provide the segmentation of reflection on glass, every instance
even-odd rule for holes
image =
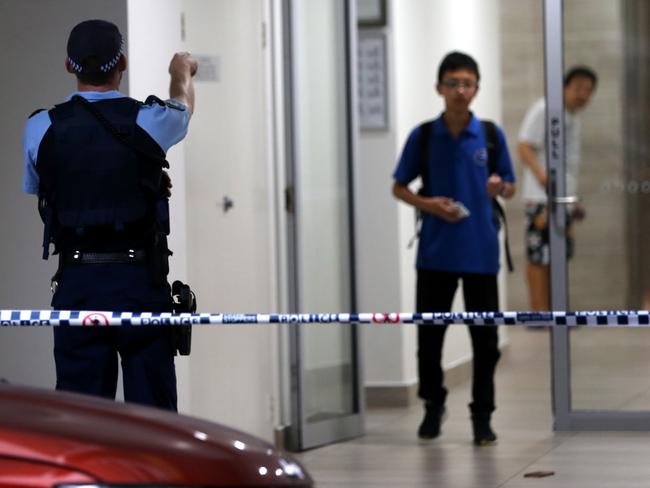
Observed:
[[[627,176],[638,163],[625,158],[630,134],[623,130],[627,109],[624,100],[626,83],[638,76],[638,63],[634,72],[626,70],[625,59],[630,47],[624,43],[626,33],[634,31],[624,13],[624,0],[594,2],[595,14],[585,23],[584,10],[573,1],[565,4],[565,57],[570,62],[583,60],[593,64],[600,76],[598,90],[590,107],[585,111],[582,136],[583,158],[579,193],[586,209],[586,218],[582,224],[575,226],[576,254],[569,266],[569,303],[573,309],[614,309],[637,308],[643,305],[632,299],[630,283],[631,271],[637,265],[628,266],[631,235],[625,230],[629,226],[637,227],[628,211],[641,192],[630,192],[630,180]],[[571,332],[572,407],[576,410],[650,410],[650,384],[647,373],[650,369],[650,330],[618,329],[598,330],[583,328]],[[628,100],[633,105],[638,105],[638,101]]]
[[[576,250],[568,264],[569,286],[569,308],[573,310],[650,309],[650,255],[647,251],[647,234],[650,230],[650,151],[647,131],[650,116],[648,62],[641,54],[647,51],[650,14],[645,0],[564,0],[564,68],[583,63],[594,68],[599,76],[597,90],[590,103],[581,114],[581,159],[577,191],[585,210],[585,219],[572,227]],[[596,329],[586,327],[570,330],[571,404],[573,410],[650,410],[650,329]],[[516,144],[519,128],[527,107],[544,93],[543,20],[543,0],[501,0],[502,34],[502,62],[504,105],[504,125],[511,145]],[[521,269],[526,267],[524,208],[508,208],[509,227],[522,231],[511,233],[511,245]],[[526,278],[522,271],[508,276],[509,308],[521,310],[532,308],[522,283]],[[548,349],[548,335],[541,332],[529,332],[537,334],[540,350]]]
[[[350,239],[348,185],[348,135],[345,15],[345,2],[341,0],[302,0],[295,3],[295,25],[297,29],[294,45],[297,71],[296,83],[297,175],[300,189],[297,208],[299,289],[300,308],[304,311],[323,312],[350,310]],[[353,413],[352,333],[349,326],[310,326],[303,329],[304,386],[303,401],[305,415],[308,423]]]

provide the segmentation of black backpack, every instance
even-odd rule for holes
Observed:
[[[481,120],[481,124],[487,148],[488,156],[487,164],[488,168],[488,175],[498,172],[498,155],[500,151],[498,133],[496,126],[491,120]],[[428,166],[426,163],[429,159],[429,140],[432,126],[435,121],[432,120],[421,124],[417,142],[419,155],[421,153],[421,172],[420,174],[423,185],[418,192],[418,194],[425,194],[424,189],[424,182],[428,180]],[[508,269],[511,273],[514,269],[509,244],[506,215],[504,210],[497,198],[492,198],[492,204],[494,217],[499,227],[503,224],[505,235],[505,252]],[[416,220],[417,232],[415,238],[419,237],[422,217],[420,209],[416,209]],[[413,243],[413,238],[408,246],[411,247]]]

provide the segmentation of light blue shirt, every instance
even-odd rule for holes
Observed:
[[[190,115],[185,105],[178,100],[174,100],[175,108],[155,103],[150,105],[143,105],[140,109],[135,123],[151,136],[165,153],[174,145],[183,139],[187,132]],[[23,139],[24,170],[23,177],[23,190],[30,194],[37,194],[39,189],[39,178],[36,168],[38,151],[41,141],[52,124],[48,112],[44,110],[29,118],[26,124]],[[68,101],[75,95],[79,95],[90,101],[95,101],[127,97],[118,91],[98,92],[83,91],[71,94]]]

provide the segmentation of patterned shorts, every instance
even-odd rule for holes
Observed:
[[[526,231],[525,238],[527,257],[528,262],[532,264],[543,265],[547,265],[550,263],[549,236],[547,213],[547,205],[544,203],[537,203],[526,205]],[[574,240],[567,235],[566,243],[567,255],[567,259],[572,258],[574,251]],[[571,224],[572,218],[567,212],[567,229]]]

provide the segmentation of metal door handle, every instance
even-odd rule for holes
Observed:
[[[553,204],[570,204],[579,203],[581,200],[581,198],[577,196],[573,195],[574,196],[555,197],[551,200]]]
[[[222,207],[224,213],[225,213],[231,209],[234,205],[234,201],[229,197],[228,196],[224,196],[221,203],[217,205]]]

